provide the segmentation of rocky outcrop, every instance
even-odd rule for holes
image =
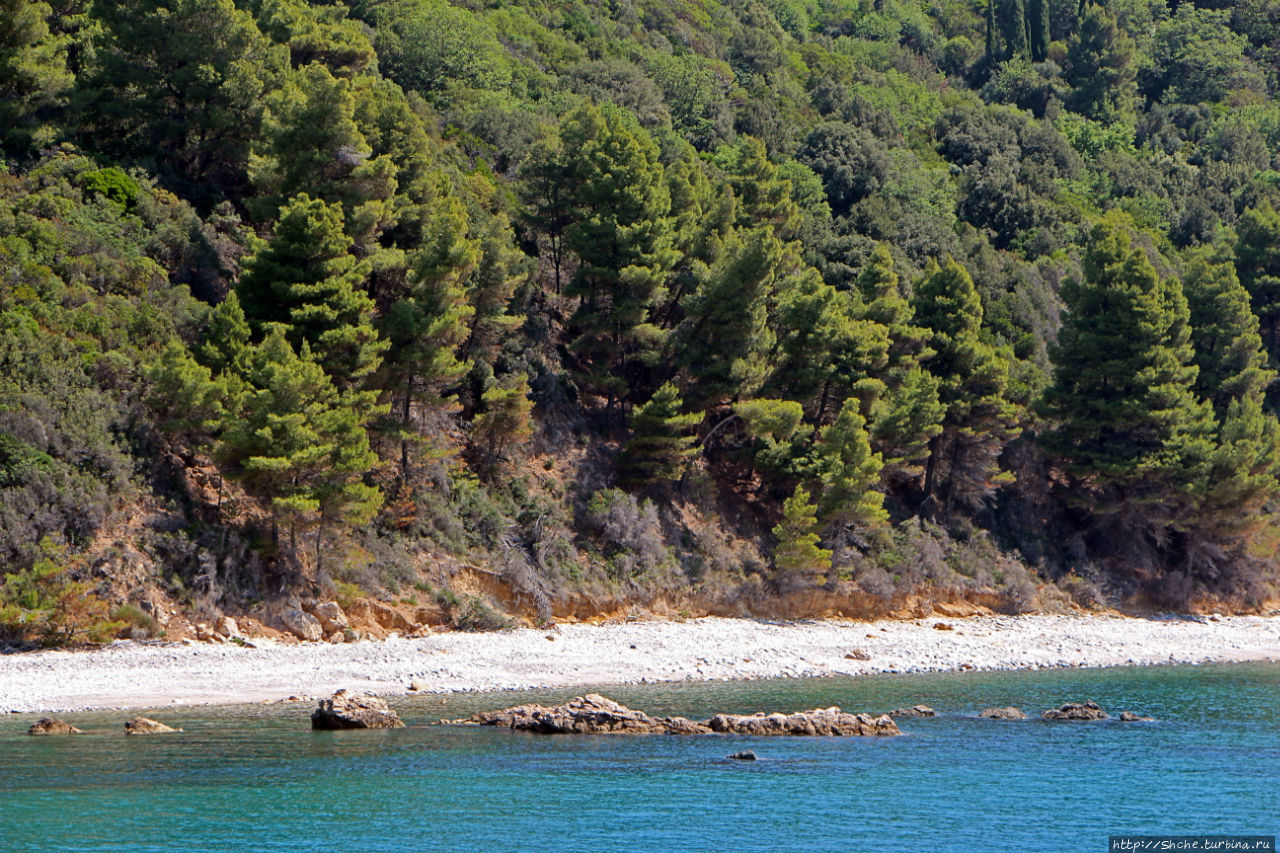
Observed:
[[[385,630],[407,632],[414,630],[415,626],[406,617],[393,607],[385,603],[369,599],[359,599],[351,603],[347,613],[350,618],[363,623],[376,625]]]
[[[300,639],[310,642],[315,642],[321,640],[324,634],[320,621],[313,615],[297,607],[288,607],[281,612],[279,619],[282,625],[291,633]]]
[[[152,719],[141,716],[137,716],[125,722],[125,735],[148,735],[165,733],[180,732],[182,729],[176,729]]]
[[[888,716],[873,717],[867,714],[847,714],[838,708],[818,709],[793,714],[717,715],[700,723],[681,717],[654,718],[643,712],[629,708],[597,694],[589,694],[554,708],[532,704],[476,714],[458,723],[495,726],[541,734],[662,734],[685,735],[724,733],[759,735],[836,736],[901,734],[898,727]]]
[[[979,716],[986,719],[1001,720],[1027,720],[1026,713],[1015,707],[1009,706],[1007,707],[999,707],[987,708],[980,712]]]
[[[727,759],[741,761],[755,761],[759,758],[753,750],[745,750],[743,751],[733,753],[727,756]]]
[[[1042,717],[1047,720],[1081,720],[1086,721],[1107,719],[1109,714],[1096,703],[1090,700],[1083,703],[1066,703],[1058,709],[1050,709],[1043,712]]]
[[[838,706],[788,714],[777,713],[746,716],[725,714],[716,715],[705,723],[714,732],[766,736],[781,735],[800,736],[889,736],[901,734],[897,725],[888,715],[874,716],[862,713],[854,714],[843,712]]]
[[[936,717],[936,712],[931,707],[921,704],[908,708],[900,708],[887,712],[889,716],[895,718],[919,718]]]
[[[34,736],[55,736],[79,734],[83,734],[83,731],[62,720],[51,718],[44,718],[29,726],[27,734]]]
[[[392,728],[405,727],[395,710],[390,709],[384,700],[368,694],[352,692],[343,689],[337,691],[330,699],[321,699],[311,718],[313,729],[326,730]]]

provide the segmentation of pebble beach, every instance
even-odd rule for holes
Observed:
[[[784,622],[720,618],[565,625],[491,633],[439,633],[427,637],[338,644],[308,643],[288,644],[250,639],[252,647],[235,644],[178,644],[121,642],[93,651],[47,651],[0,655],[0,712],[28,713],[192,705],[237,704],[329,695],[341,687],[391,696],[408,692],[442,693],[668,682],[824,677],[884,673],[998,670],[1280,660],[1280,616],[1137,617],[1091,614],[998,616],[857,622],[826,621]]]

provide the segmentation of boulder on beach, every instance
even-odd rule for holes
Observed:
[[[42,718],[29,727],[27,734],[34,736],[55,736],[79,734],[83,734],[83,731],[62,720],[53,718]]]
[[[893,735],[901,733],[890,717],[845,713],[838,708],[818,709],[790,714],[762,714],[748,715],[720,714],[701,722],[679,717],[655,718],[641,711],[634,710],[597,694],[588,694],[556,707],[528,704],[495,711],[478,713],[457,723],[494,726],[541,734],[657,734],[690,735],[716,733],[812,736]]]
[[[320,621],[314,616],[299,608],[290,607],[283,610],[279,618],[281,623],[287,630],[300,639],[310,642],[315,642],[321,640],[323,636],[323,630]]]
[[[1016,707],[1008,706],[1006,707],[994,707],[985,709],[978,714],[981,718],[997,720],[1027,720],[1026,714]]]
[[[1107,719],[1109,715],[1095,702],[1091,700],[1082,703],[1067,703],[1057,709],[1050,709],[1043,712],[1042,717],[1047,720],[1081,720],[1086,721]]]
[[[331,636],[335,633],[340,633],[345,629],[349,628],[350,624],[346,615],[341,606],[337,602],[329,601],[305,606],[306,610],[319,621],[323,632],[326,636]]]
[[[1122,722],[1136,722],[1140,721],[1147,722],[1152,722],[1156,721],[1153,717],[1142,715],[1127,711],[1121,711],[1116,719]]]
[[[921,704],[908,708],[900,708],[888,712],[889,716],[895,718],[924,718],[937,716],[935,710],[928,706]]]
[[[182,729],[176,729],[155,720],[141,716],[136,716],[124,723],[126,735],[148,735],[165,733],[180,732]]]
[[[404,723],[395,711],[390,709],[383,699],[367,694],[340,689],[329,698],[320,700],[318,707],[311,715],[312,729],[325,730],[396,728],[404,727]]]
[[[844,658],[849,660],[868,661],[872,658],[868,652],[861,648],[855,648],[844,655]]]

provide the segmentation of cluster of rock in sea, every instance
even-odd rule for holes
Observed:
[[[834,707],[789,713],[717,714],[698,722],[681,716],[655,717],[597,694],[587,694],[556,706],[524,704],[446,722],[457,725],[490,726],[537,734],[659,734],[682,735],[733,734],[756,736],[894,736],[902,734],[894,718],[934,718],[937,712],[925,705],[897,709],[884,714],[850,713]],[[405,724],[384,699],[364,693],[341,690],[321,701],[310,717],[313,729],[326,730],[403,728]],[[1111,719],[1108,713],[1092,700],[1043,711],[1042,719],[1086,721]],[[126,735],[144,735],[183,731],[139,715],[124,723]],[[64,720],[49,718],[38,720],[27,732],[31,735],[68,735],[85,733]],[[1028,715],[1016,707],[996,707],[983,710],[978,716],[996,720],[1026,720]],[[1124,711],[1115,718],[1122,722],[1149,721],[1153,718]],[[750,750],[728,757],[751,760]]]

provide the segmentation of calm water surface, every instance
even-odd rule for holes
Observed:
[[[1247,665],[897,676],[603,689],[609,697],[653,713],[702,717],[716,711],[796,710],[836,704],[849,710],[880,710],[923,702],[940,711],[937,719],[903,721],[901,738],[539,737],[485,729],[427,726],[428,722],[526,701],[559,702],[580,691],[544,691],[392,700],[410,727],[395,731],[312,733],[307,705],[156,710],[154,715],[186,732],[151,738],[124,738],[121,712],[64,715],[91,735],[74,738],[27,738],[31,715],[0,717],[0,851],[401,851],[424,850],[824,851],[1104,851],[1109,833],[1279,834],[1280,823],[1280,664]],[[984,706],[1017,705],[1029,713],[1089,697],[1115,712],[1125,708],[1158,717],[1157,724],[996,722],[975,717]],[[726,761],[727,753],[751,748],[762,758],[754,763]]]

